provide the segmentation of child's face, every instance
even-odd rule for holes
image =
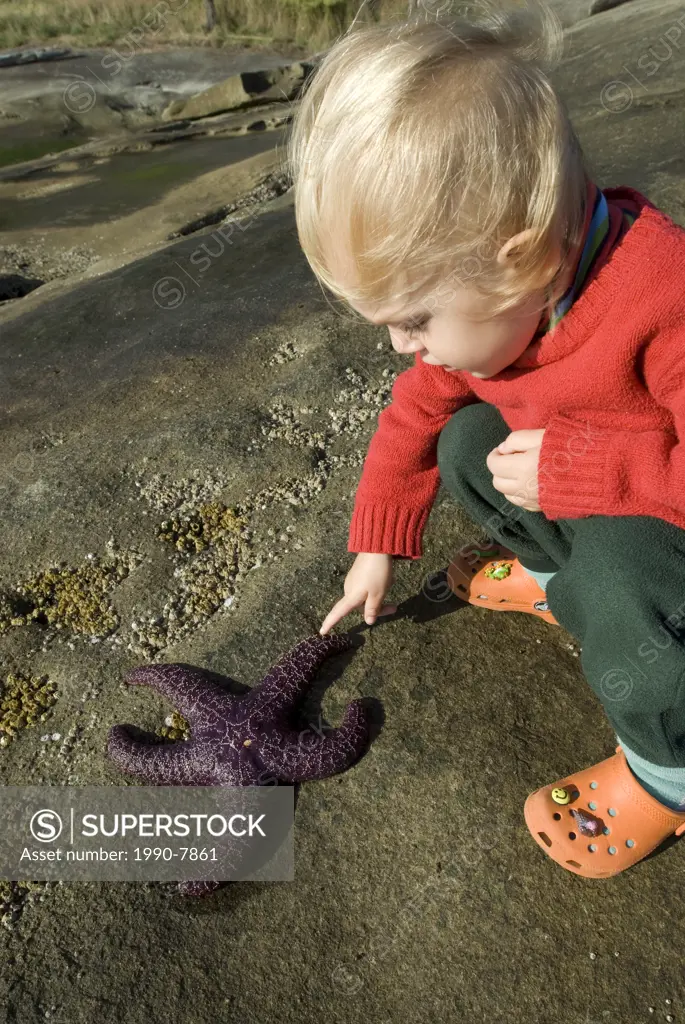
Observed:
[[[490,378],[515,361],[529,345],[541,321],[545,294],[544,290],[533,293],[524,302],[500,315],[487,317],[488,301],[469,287],[450,288],[450,299],[439,303],[433,291],[425,305],[415,299],[413,304],[399,304],[378,310],[366,305],[353,307],[374,324],[387,324],[394,349],[401,354],[421,353],[424,363],[443,366],[447,372],[464,370],[479,378]],[[412,320],[418,326],[411,330]]]

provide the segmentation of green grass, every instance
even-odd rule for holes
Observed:
[[[0,0],[0,49],[40,44],[86,46],[107,46],[126,41],[129,33],[135,33],[128,41],[141,50],[150,49],[160,45],[205,45],[216,46],[243,44],[256,48],[292,43],[315,51],[326,47],[349,26],[361,6],[360,0],[216,0],[218,23],[209,35],[204,30],[204,0],[145,0]],[[406,0],[384,0],[377,18],[395,17],[406,10]],[[359,20],[373,18],[365,9]]]

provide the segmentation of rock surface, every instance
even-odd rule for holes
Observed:
[[[438,574],[457,546],[483,537],[442,490],[424,535],[424,559],[396,566],[397,614],[369,629],[355,612],[338,626],[364,634],[363,647],[331,669],[322,701],[324,720],[337,725],[346,702],[360,695],[376,696],[385,708],[385,726],[366,759],[343,776],[303,788],[297,808],[295,883],[230,885],[198,908],[167,897],[163,886],[92,883],[24,886],[5,883],[0,949],[0,1004],[8,1021],[192,1022],[384,1024],[407,1021],[578,1024],[651,1020],[648,1007],[682,1016],[682,916],[674,898],[685,871],[682,844],[675,844],[601,885],[570,876],[542,854],[527,831],[521,809],[529,791],[613,753],[614,736],[583,675],[575,638],[530,616],[492,614],[451,600]],[[126,670],[150,658],[187,661],[253,684],[292,643],[316,630],[338,597],[353,556],[345,550],[353,496],[370,437],[395,375],[407,366],[382,331],[340,312],[323,296],[298,247],[288,193],[219,234],[216,224],[87,281],[51,284],[0,308],[2,589],[23,588],[24,602],[0,597],[2,674],[35,714],[43,675],[57,686],[42,723],[19,729],[0,753],[0,783],[121,785],[103,750],[109,725],[132,719],[161,736],[170,708],[152,694],[126,695],[119,686]],[[682,51],[673,44],[683,3],[633,1],[579,22],[568,32],[569,54],[557,76],[601,186],[630,183],[685,225],[685,165],[681,150],[685,92]],[[211,531],[213,507],[236,508],[247,520],[246,537],[228,551]]]
[[[0,221],[0,274],[26,273],[50,283],[59,278],[62,291],[73,283],[131,261],[138,254],[152,251],[177,233],[189,233],[193,225],[218,223],[235,208],[258,204],[279,193],[282,131],[292,113],[288,98],[303,80],[305,66],[281,55],[179,52],[136,55],[114,75],[113,51],[95,52],[65,60],[61,72],[52,64],[0,69],[0,85],[6,120],[0,120],[0,201],[3,211]],[[206,86],[215,81],[247,83],[253,94],[249,108],[201,117],[196,107],[192,117],[160,119],[178,96],[197,91],[200,100],[214,91]],[[147,106],[140,90],[154,91],[155,103]],[[35,300],[42,301],[53,293],[48,283]]]

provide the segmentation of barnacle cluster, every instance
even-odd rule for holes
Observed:
[[[155,473],[146,480],[142,476],[135,481],[135,487],[139,489],[139,495],[154,511],[178,516],[194,514],[198,506],[216,497],[227,484],[227,480],[224,474],[220,472],[204,476],[196,469],[192,476],[173,479],[162,473]]]
[[[198,553],[222,539],[228,534],[239,534],[247,525],[247,519],[238,515],[235,509],[228,507],[217,501],[210,501],[199,506],[194,513],[175,516],[161,524],[157,532],[158,537],[172,544],[180,551]]]
[[[239,534],[232,529],[223,529],[197,555],[186,555],[173,571],[176,583],[163,608],[161,615],[139,615],[131,625],[133,638],[130,649],[145,656],[152,656],[181,639],[204,623],[223,606],[229,607],[242,580],[254,564],[254,556],[243,534],[249,535],[249,531],[241,526]],[[174,543],[177,548],[179,539],[187,540],[187,534],[181,533]],[[170,530],[170,539],[176,535]]]
[[[369,421],[375,422],[381,410],[389,402],[397,375],[387,368],[381,372],[381,379],[373,383],[364,380],[362,376],[351,367],[345,367],[345,376],[349,386],[340,390],[335,400],[343,408],[329,409],[328,414],[331,421],[331,432],[335,435],[344,434],[354,438],[360,436],[367,428]]]
[[[157,527],[156,536],[174,548],[174,584],[160,613],[138,612],[131,624],[132,637],[127,649],[146,657],[152,657],[198,628],[222,607],[230,607],[240,581],[255,562],[248,542],[251,532],[249,527],[250,509],[241,505],[228,506],[219,500],[219,494],[229,483],[221,471],[204,476],[198,469],[190,477],[176,479],[157,473],[146,480],[142,475],[134,481],[139,494],[154,511],[164,513],[167,518]]]
[[[188,740],[190,737],[190,725],[186,720],[178,711],[174,710],[172,714],[167,718],[164,725],[155,731],[156,735],[161,736],[169,740]]]
[[[7,746],[19,729],[34,725],[39,721],[44,721],[47,717],[49,708],[55,703],[57,684],[49,680],[47,676],[29,676],[19,672],[10,672],[0,687],[0,746]]]
[[[329,450],[336,436],[345,435],[353,439],[362,435],[377,418],[380,412],[390,399],[397,374],[386,368],[381,371],[379,379],[365,379],[349,365],[344,371],[348,386],[340,390],[334,400],[337,406],[327,410],[330,423],[322,429],[312,430],[303,424],[301,417],[311,415],[319,411],[316,407],[291,407],[281,400],[274,402],[268,410],[269,422],[261,424],[261,432],[265,439],[252,438],[247,448],[249,452],[262,450],[273,440],[282,440],[294,447],[309,447],[317,450],[332,469],[337,464],[361,465],[364,455],[350,462],[348,458],[333,455]]]
[[[268,411],[270,422],[261,424],[261,433],[270,440],[282,439],[294,447],[309,447],[324,450],[327,443],[326,433],[322,431],[313,431],[304,426],[300,421],[297,414],[310,415],[316,411],[313,407],[302,407],[297,410],[280,399],[273,403]],[[254,438],[250,445],[255,448],[263,447]]]
[[[268,361],[268,365],[282,364],[293,360],[296,358],[301,358],[306,354],[294,345],[292,341],[287,340],[279,346]]]

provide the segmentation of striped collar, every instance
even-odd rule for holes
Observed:
[[[546,333],[552,331],[569,310],[585,285],[592,279],[607,260],[614,247],[618,244],[637,216],[633,202],[621,207],[617,203],[610,207],[604,194],[592,181],[588,181],[586,213],[584,231],[585,240],[582,251],[577,261],[574,278],[570,286],[554,307],[553,313],[546,321],[542,320],[533,339],[537,339]]]
[[[607,201],[602,191],[594,184],[590,183],[595,193],[593,205],[588,207],[589,219],[589,227],[586,220],[586,240],[580,257],[577,264],[575,276],[573,282],[557,303],[548,324],[547,330],[552,330],[570,308],[576,296],[581,289],[593,266],[600,255],[609,231],[609,214]]]

